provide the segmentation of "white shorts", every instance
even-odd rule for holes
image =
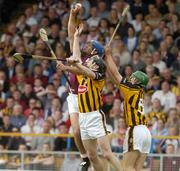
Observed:
[[[79,122],[80,126],[81,138],[83,140],[92,139],[96,139],[103,136],[107,135],[108,132],[106,128],[106,119],[104,113],[100,111],[94,111],[92,112],[84,113],[80,113],[79,116]]]
[[[142,153],[148,153],[150,152],[151,144],[151,135],[149,129],[144,125],[137,125],[139,126],[130,127],[127,129],[125,138],[124,143],[123,149],[123,153],[129,152],[134,150],[138,150]]]
[[[70,93],[69,94],[67,98],[68,106],[68,110],[70,115],[74,113],[79,113],[78,106],[78,95]]]

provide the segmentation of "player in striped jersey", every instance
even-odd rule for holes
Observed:
[[[119,161],[112,152],[107,134],[106,123],[105,115],[101,109],[102,105],[102,101],[101,92],[104,85],[104,82],[106,67],[103,60],[97,55],[93,55],[92,57],[87,59],[83,66],[82,64],[81,55],[79,45],[79,29],[77,29],[74,35],[73,55],[74,56],[68,59],[69,63],[73,63],[73,66],[64,66],[59,60],[56,67],[62,70],[65,70],[76,73],[79,84],[78,89],[78,96],[79,116],[79,120],[81,136],[85,149],[87,150],[88,156],[91,161],[93,166],[96,171],[103,171],[105,170],[104,166],[97,153],[97,146],[99,145],[104,157],[111,163],[114,167],[116,171],[120,171],[121,170]]]
[[[151,135],[146,125],[146,118],[144,114],[144,87],[147,85],[148,81],[148,76],[144,73],[140,71],[137,71],[132,74],[129,80],[128,80],[120,75],[112,58],[109,47],[107,47],[105,51],[105,59],[107,67],[107,70],[112,79],[118,86],[124,97],[124,116],[128,127],[125,138],[123,150],[124,150],[123,161],[123,169],[126,171],[138,171],[142,169],[145,160],[147,155],[148,152],[149,154],[151,143]]]
[[[69,85],[69,94],[67,98],[69,114],[70,116],[71,124],[74,136],[75,141],[77,146],[80,153],[80,155],[83,160],[83,162],[81,163],[82,169],[81,167],[81,171],[87,171],[89,167],[90,163],[88,158],[80,136],[79,119],[78,100],[77,93],[78,95],[78,82],[75,74],[71,73],[69,73],[69,77],[71,85]],[[71,7],[70,15],[68,25],[68,37],[70,45],[70,49],[72,53],[73,49],[75,28],[78,26],[77,19],[78,21],[77,16],[81,6],[80,4],[75,4],[72,9]],[[104,47],[98,42],[94,40],[92,40],[85,45],[82,50],[82,59],[83,61],[93,55],[97,54],[101,56],[104,55]]]

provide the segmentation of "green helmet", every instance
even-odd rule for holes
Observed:
[[[147,74],[143,73],[145,72],[139,71],[137,71],[133,73],[132,76],[133,76],[138,80],[140,85],[144,87],[148,84],[149,78],[148,78]]]

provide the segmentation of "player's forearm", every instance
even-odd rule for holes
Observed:
[[[88,68],[79,63],[75,63],[75,66],[78,68],[82,75],[84,75],[90,78],[93,78],[94,80],[95,76],[95,73]]]
[[[74,36],[73,50],[73,56],[78,60],[81,62],[81,56],[80,47],[79,36]]]
[[[64,71],[66,71],[70,72],[74,74],[78,74],[76,75],[82,74],[82,71],[78,68],[74,66],[65,66]]]
[[[122,77],[118,71],[118,70],[112,58],[111,54],[109,54],[105,56],[105,60],[107,68],[107,71],[110,75],[112,79],[112,80],[115,84],[119,84],[121,82],[122,78]]]
[[[70,45],[70,49],[72,53],[73,47],[74,37],[75,29],[77,25],[76,24],[76,17],[77,15],[72,13],[72,10],[70,13],[68,24],[68,37]]]

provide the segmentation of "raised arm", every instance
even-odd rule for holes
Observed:
[[[77,25],[77,15],[81,7],[82,6],[80,6],[76,4],[75,6],[71,8],[69,19],[68,24],[68,37],[70,45],[70,49],[72,53],[73,49],[74,35]]]
[[[71,66],[62,64],[62,62],[61,61],[57,61],[57,69],[59,69],[63,71],[66,71],[71,72],[78,75],[84,75],[88,77],[93,78],[93,79],[96,78],[96,73],[92,71],[87,67],[81,64],[76,58],[73,57],[67,58],[67,60],[70,65]]]
[[[80,46],[80,42],[79,38],[80,40],[80,35],[83,29],[83,24],[80,24],[78,28],[76,28],[76,30],[74,34],[74,38],[73,49],[73,57],[77,60],[81,62],[81,57]]]
[[[120,81],[121,83],[122,77],[118,71],[118,70],[112,58],[111,51],[110,53],[110,49],[111,48],[107,47],[105,49],[105,58],[104,58],[105,60],[108,74],[111,76],[112,80],[115,84],[119,85]]]
[[[81,72],[81,74],[93,79],[97,78],[96,77],[96,76],[95,72],[94,72],[85,66],[84,66],[80,63],[76,63],[74,64]]]
[[[82,74],[82,71],[81,71],[75,66],[64,65],[61,61],[57,61],[56,64],[56,66],[57,70],[66,71],[79,75],[80,74]]]

